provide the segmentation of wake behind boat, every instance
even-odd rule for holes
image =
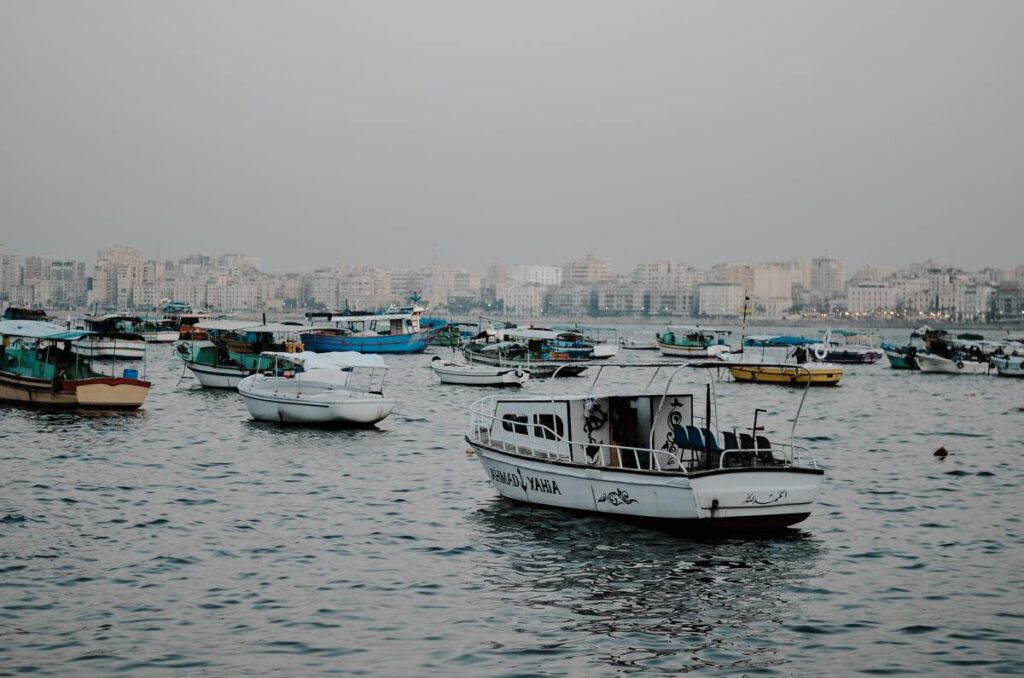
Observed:
[[[354,352],[317,354],[312,352],[291,353],[267,351],[260,354],[273,360],[272,369],[243,378],[237,387],[252,417],[256,420],[303,424],[324,424],[348,426],[370,426],[386,418],[392,411],[396,401],[383,395],[382,390],[387,368],[380,356],[365,355]],[[358,386],[352,379],[357,375],[363,378]]]
[[[794,419],[789,444],[774,442],[758,434],[757,409],[749,433],[719,428],[709,384],[704,417],[694,414],[694,394],[671,391],[673,378],[686,365],[674,366],[662,393],[586,393],[540,397],[487,397],[473,404],[466,440],[474,450],[495,490],[503,497],[526,503],[599,513],[622,518],[701,529],[772,529],[797,524],[809,515],[824,474],[808,450],[793,443]],[[665,367],[661,365],[610,365],[614,367]]]

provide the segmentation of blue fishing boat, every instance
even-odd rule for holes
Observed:
[[[409,307],[392,307],[382,312],[359,312],[347,311],[339,314],[325,313],[307,313],[310,327],[299,335],[306,350],[315,352],[356,351],[363,353],[418,353],[424,351],[437,336],[444,330],[445,326],[422,327],[421,320],[425,308],[415,305]]]

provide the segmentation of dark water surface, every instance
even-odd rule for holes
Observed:
[[[258,674],[284,669],[287,673],[524,675],[700,672],[725,675],[918,674],[959,675],[1024,673],[1024,495],[1024,380],[896,372],[883,365],[848,368],[841,388],[812,390],[798,431],[828,471],[819,504],[799,529],[768,538],[689,539],[602,519],[514,505],[498,499],[462,438],[470,402],[491,391],[436,384],[426,355],[390,358],[389,392],[402,402],[378,430],[340,431],[285,428],[251,422],[238,394],[204,391],[185,379],[169,345],[155,348],[147,364],[154,386],[143,410],[126,416],[82,416],[0,408],[0,672]],[[780,386],[717,384],[721,425],[748,426],[754,407],[766,407],[769,435],[785,436],[800,393]],[[610,373],[601,383],[643,388],[651,370]],[[687,372],[679,389],[703,392],[706,374]],[[589,388],[589,378],[558,381],[565,393]],[[526,392],[547,393],[549,381],[537,381]],[[623,360],[649,360],[653,354],[625,352]],[[931,454],[941,444],[952,453],[943,461]]]

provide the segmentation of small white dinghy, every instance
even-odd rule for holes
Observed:
[[[380,355],[365,355],[357,352],[295,353],[264,351],[261,355],[274,358],[272,370],[246,377],[237,386],[252,417],[257,420],[287,423],[369,426],[381,421],[391,413],[396,401],[383,396],[382,389],[387,368]],[[357,375],[363,377],[361,386],[354,384],[352,378]]]
[[[467,364],[443,361],[440,356],[434,356],[431,362],[431,367],[440,379],[441,383],[478,386],[521,386],[530,378],[530,370],[523,368]]]

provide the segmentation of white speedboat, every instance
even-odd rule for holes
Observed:
[[[685,365],[675,367],[661,393],[551,395],[538,397],[487,397],[473,404],[466,438],[499,495],[526,503],[606,514],[622,518],[703,529],[774,529],[795,524],[809,516],[824,474],[806,448],[794,444],[792,428],[788,444],[769,440],[759,433],[756,409],[750,433],[736,433],[736,428],[719,428],[709,388],[704,416],[694,413],[694,395],[671,390],[673,378]]]
[[[290,423],[368,426],[383,420],[392,412],[396,400],[384,397],[382,389],[387,368],[380,356],[348,352],[315,353],[311,352],[291,353],[267,351],[260,354],[273,359],[273,366],[270,370],[243,378],[237,387],[252,417],[258,420]],[[360,385],[353,384],[353,378],[357,373],[363,378]]]
[[[1024,378],[1024,355],[1009,355],[1007,356],[992,356],[991,361],[992,365],[1000,376]]]
[[[983,361],[971,360],[960,357],[949,358],[933,354],[926,354],[918,353],[915,358],[920,371],[924,373],[967,374],[989,374],[990,366],[987,360]]]
[[[431,362],[431,367],[442,383],[479,386],[521,386],[530,378],[530,370],[519,367],[503,367],[488,365],[477,365],[443,361],[439,356],[434,356]]]

